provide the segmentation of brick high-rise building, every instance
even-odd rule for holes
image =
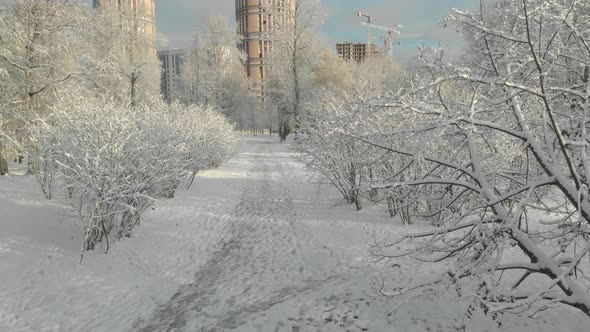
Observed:
[[[264,94],[264,81],[269,63],[268,59],[272,50],[273,33],[274,29],[287,27],[286,22],[292,22],[295,14],[295,0],[235,0],[235,10],[238,33],[242,36],[242,41],[240,45],[241,50],[247,54],[246,66],[247,74],[253,85],[253,90],[257,96],[263,98]]]

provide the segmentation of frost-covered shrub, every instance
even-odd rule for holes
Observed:
[[[187,144],[183,148],[183,157],[186,159],[184,168],[189,174],[187,186],[191,185],[195,175],[200,171],[217,167],[231,156],[234,150],[238,138],[232,126],[224,115],[212,109],[194,105],[190,106],[186,106],[179,104],[173,104],[170,108],[170,115],[173,119],[177,129]]]
[[[376,141],[385,146],[409,145],[410,140],[403,140],[390,134],[402,129],[412,120],[396,116],[396,111],[386,107],[373,107],[362,98],[351,96],[344,96],[328,92],[317,99],[308,111],[308,115],[295,146],[310,169],[320,174],[331,182],[348,202],[361,209],[365,201],[387,203],[392,216],[402,216],[407,223],[411,222],[411,217],[417,205],[407,199],[410,195],[407,189],[381,185],[384,177],[389,177],[410,161],[402,156],[392,157],[392,153],[370,143]],[[402,175],[408,178],[408,173]]]
[[[94,249],[98,243],[104,243],[107,252],[110,241],[130,236],[133,228],[139,224],[142,214],[159,198],[173,196],[179,184],[189,175],[193,177],[200,170],[217,166],[228,157],[236,141],[232,128],[221,115],[209,110],[177,107],[171,109],[164,105],[129,107],[120,104],[88,101],[63,103],[54,108],[50,116],[36,122],[34,133],[38,133],[36,151],[50,151],[50,155],[44,155],[43,160],[51,161],[63,186],[67,189],[67,196],[78,212],[84,235],[83,251]]]
[[[339,78],[345,70],[349,70],[348,83],[329,84],[325,76],[330,74],[329,69],[320,68],[313,78],[322,84],[307,100],[301,120],[301,125],[298,129],[295,147],[300,153],[310,169],[324,177],[338,189],[346,201],[360,209],[368,202],[373,203],[387,200],[392,192],[386,188],[375,188],[375,182],[396,160],[392,160],[377,148],[358,139],[357,135],[366,138],[375,138],[381,142],[390,142],[387,136],[383,134],[397,127],[398,120],[388,117],[388,109],[374,109],[367,102],[379,96],[388,94],[391,89],[397,89],[403,83],[406,73],[399,64],[386,57],[375,57],[362,64],[348,64],[338,63],[345,68],[333,67]],[[393,201],[400,202],[398,198],[389,202]],[[392,212],[399,209],[391,208]]]
[[[147,110],[136,111],[113,104],[100,105],[96,103],[90,103],[83,106],[68,108],[56,107],[52,115],[52,124],[48,124],[52,137],[55,158],[60,174],[60,179],[68,190],[79,214],[84,232],[84,250],[93,250],[97,242],[106,241],[108,251],[109,235],[115,234],[116,238],[129,235],[132,229],[139,221],[140,216],[169,185],[172,179],[178,177],[181,169],[179,148],[182,143],[181,137],[172,130],[159,125],[156,114]]]
[[[56,155],[55,144],[56,142],[53,136],[47,131],[48,127],[42,124],[33,124],[29,125],[29,135],[22,143],[27,156],[29,170],[35,177],[46,199],[51,200],[53,195],[53,186],[57,171],[57,165],[55,159]],[[39,119],[37,121],[43,121]]]
[[[324,98],[317,98],[318,102],[310,109],[307,119],[304,123],[296,141],[295,148],[302,153],[303,159],[311,169],[320,174],[333,184],[340,192],[345,200],[350,204],[355,204],[359,210],[363,206],[359,197],[360,187],[363,183],[364,176],[363,172],[367,170],[366,157],[363,153],[362,143],[344,133],[355,126],[353,106],[347,102],[329,94]]]

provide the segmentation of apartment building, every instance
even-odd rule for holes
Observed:
[[[252,84],[252,89],[255,94],[263,100],[264,98],[264,80],[268,71],[269,59],[272,49],[273,38],[276,38],[273,32],[288,26],[287,22],[292,22],[294,18],[295,8],[295,0],[235,0],[235,12],[238,32],[242,39],[239,45],[240,49],[247,54],[247,58],[245,64],[247,74]]]
[[[182,76],[187,58],[189,54],[189,51],[184,49],[174,49],[172,50],[166,50],[158,51],[158,58],[161,64],[162,71],[161,74],[161,83],[160,85],[162,98],[169,104],[174,101],[179,100],[183,95],[185,93],[182,81]]]

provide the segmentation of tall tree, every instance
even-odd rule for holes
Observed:
[[[350,92],[354,84],[353,67],[348,63],[340,59],[327,48],[322,48],[319,52],[319,60],[314,65],[311,70],[311,83],[314,89],[320,89],[343,93]]]
[[[135,106],[143,100],[153,98],[159,94],[160,69],[156,54],[157,41],[156,36],[145,32],[145,18],[141,15],[142,10],[129,5],[118,8],[104,8],[93,16],[93,26],[90,30],[92,43],[92,52],[89,56],[88,62],[88,79],[92,81],[97,92],[111,95],[123,102]]]
[[[316,42],[314,37],[323,22],[325,15],[319,0],[297,0],[290,11],[272,12],[273,19],[271,31],[273,45],[270,58],[270,72],[266,83],[270,96],[270,101],[275,108],[279,116],[279,130],[282,142],[286,139],[293,127],[299,127],[302,108],[302,101],[310,86],[308,79],[310,78],[311,65],[317,58]]]
[[[3,131],[11,132],[13,138],[22,142],[27,138],[27,122],[34,113],[42,113],[46,111],[56,93],[81,74],[81,64],[76,52],[84,46],[77,34],[86,17],[82,4],[74,0],[19,0],[7,6],[0,19],[0,68],[4,68],[6,79],[0,81],[1,104],[0,109],[4,114]],[[0,144],[0,150],[4,150],[5,144]],[[6,165],[5,161],[0,164]]]
[[[246,107],[251,97],[248,92],[248,80],[241,64],[242,55],[237,48],[237,35],[223,18],[211,15],[208,19],[206,29],[196,35],[194,46],[186,61],[182,79],[186,94],[183,101],[187,103],[199,104],[216,108],[232,119],[237,122],[242,116],[237,112],[245,112],[250,108]]]

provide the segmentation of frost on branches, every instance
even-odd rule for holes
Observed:
[[[111,241],[130,236],[133,228],[140,223],[142,214],[160,198],[173,196],[180,184],[190,183],[198,171],[218,166],[230,155],[236,140],[233,129],[221,114],[196,107],[189,108],[177,105],[153,107],[143,106],[134,108],[113,103],[97,101],[80,104],[70,103],[56,106],[48,118],[38,120],[33,126],[38,134],[39,149],[46,151],[43,155],[50,156],[55,168],[45,170],[59,179],[75,209],[79,215],[84,235],[83,251],[94,249],[101,242],[107,252]]]
[[[393,209],[404,209],[413,222],[432,222],[431,228],[419,233],[410,233],[391,242],[375,245],[374,254],[386,259],[397,260],[408,255],[443,268],[443,272],[427,281],[393,289],[385,282],[377,286],[387,296],[410,295],[435,290],[455,289],[459,295],[473,302],[468,311],[478,309],[499,319],[498,315],[511,313],[532,315],[555,306],[569,305],[590,316],[590,192],[589,130],[590,104],[590,5],[589,1],[503,0],[476,13],[453,11],[448,22],[460,26],[469,44],[466,53],[454,64],[446,63],[440,50],[423,50],[421,66],[414,78],[395,94],[339,102],[329,99],[317,107],[331,111],[332,117],[318,117],[301,144],[311,147],[313,160],[331,155],[320,167],[323,173],[346,184],[348,191],[358,191],[379,200],[389,200]],[[313,132],[321,130],[335,138],[329,145]]]
[[[315,92],[310,102],[306,103],[305,116],[302,121],[302,129],[295,146],[304,156],[303,160],[312,169],[323,176],[339,190],[345,200],[360,210],[367,199],[374,202],[378,200],[375,190],[365,190],[377,173],[379,166],[391,168],[395,166],[388,164],[399,162],[398,159],[387,158],[382,151],[363,142],[350,135],[353,131],[363,128],[377,133],[386,132],[392,124],[386,119],[389,115],[387,111],[371,108],[365,101],[399,87],[403,74],[399,65],[389,59],[376,57],[360,65],[343,66],[341,62],[333,62],[328,59],[322,61],[321,70],[314,70],[315,74],[312,80],[321,83],[322,89]]]
[[[125,12],[98,12],[90,16],[84,3],[73,0],[19,0],[0,7],[0,176],[8,172],[6,160],[9,154],[27,158],[29,173],[35,175],[45,196],[50,200],[56,188],[63,188],[79,215],[84,235],[83,251],[94,249],[100,242],[108,252],[110,242],[130,235],[134,227],[140,222],[142,214],[159,198],[172,197],[179,186],[191,184],[196,172],[217,166],[229,157],[237,140],[232,127],[223,115],[213,110],[195,106],[163,105],[158,94],[159,66],[151,51],[155,48],[154,42],[141,33],[136,17],[124,20],[129,27],[121,28],[121,17]]]

